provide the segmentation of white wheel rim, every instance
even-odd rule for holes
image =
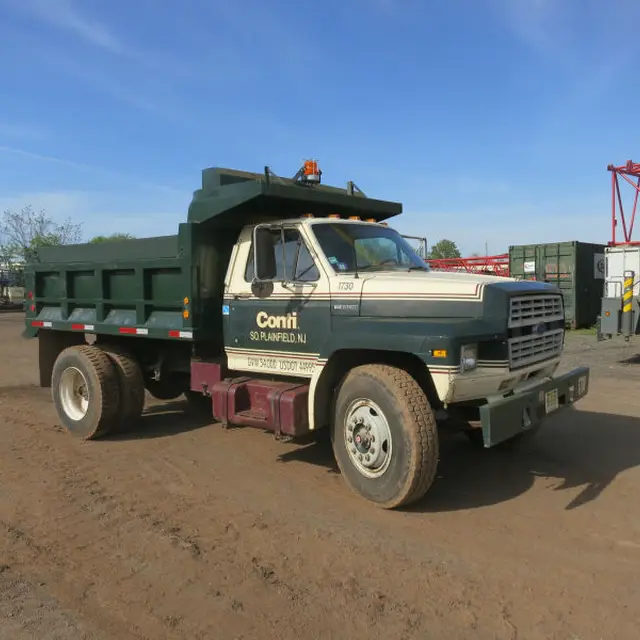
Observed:
[[[62,407],[67,416],[72,420],[77,421],[81,420],[86,415],[89,404],[89,391],[86,379],[81,371],[74,367],[69,367],[61,375],[59,386],[59,396]]]
[[[353,465],[363,476],[370,478],[378,478],[386,472],[392,459],[392,442],[391,431],[387,419],[378,405],[369,399],[357,399],[350,404],[346,412],[344,427],[344,434],[346,450]]]

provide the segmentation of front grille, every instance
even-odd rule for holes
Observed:
[[[564,338],[564,313],[562,297],[557,294],[535,294],[510,298],[509,317],[508,324],[510,336],[508,342],[510,368],[516,369],[544,361],[558,356],[562,353]]]
[[[565,319],[564,318],[562,299],[561,295],[532,295],[515,297],[510,299],[509,322],[508,327],[511,329],[521,327],[526,327],[539,324],[541,322],[550,323]]]
[[[510,367],[514,369],[526,366],[552,358],[560,355],[563,349],[564,329],[560,328],[541,334],[530,334],[523,336],[514,337],[509,340],[509,357]]]

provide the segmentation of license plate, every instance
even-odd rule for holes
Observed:
[[[585,376],[581,376],[578,380],[578,394],[579,396],[583,396],[586,392],[587,381],[587,377]]]
[[[555,411],[559,406],[558,389],[552,389],[554,390],[547,391],[545,395],[545,408],[546,414]]]

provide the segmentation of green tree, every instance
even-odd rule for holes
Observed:
[[[442,239],[431,247],[429,254],[429,258],[432,259],[460,258],[461,256],[459,249],[454,241],[446,239]]]
[[[15,262],[26,262],[33,258],[35,251],[39,248],[45,246],[53,246],[76,243],[81,240],[81,224],[75,223],[68,219],[59,224],[42,209],[36,213],[31,206],[27,205],[17,212],[10,209],[5,210],[0,219],[0,258],[6,265]]]
[[[101,235],[93,237],[89,242],[94,244],[106,242],[126,240],[131,240],[136,238],[128,233],[114,233],[108,236]]]

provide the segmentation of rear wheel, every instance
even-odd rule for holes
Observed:
[[[106,435],[117,427],[120,407],[120,391],[118,374],[109,357],[98,348],[86,345],[71,346],[61,352],[55,362],[52,374],[52,396],[58,416],[64,427],[73,435],[86,440],[99,438]]]
[[[396,508],[419,500],[430,488],[435,478],[438,462],[438,436],[434,414],[423,391],[416,381],[404,370],[384,365],[366,365],[354,369],[346,376],[339,390],[332,429],[332,444],[337,463],[347,484],[360,495],[384,508]]]
[[[114,365],[118,373],[120,393],[119,431],[129,431],[137,426],[144,407],[145,399],[145,388],[143,375],[140,366],[134,357],[126,351],[118,347],[112,346],[103,346],[102,348]]]

